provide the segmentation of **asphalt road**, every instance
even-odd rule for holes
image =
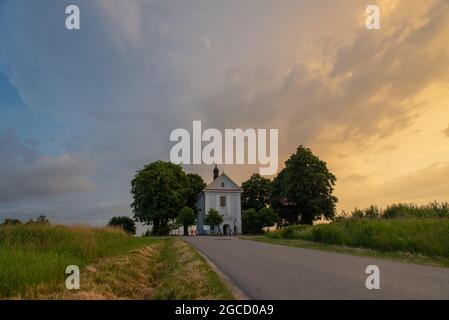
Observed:
[[[197,237],[183,238],[206,256],[246,294],[249,299],[449,299],[449,269],[396,262],[366,257],[360,257],[342,254],[263,243],[254,241],[228,237]],[[367,265],[377,265],[380,270],[380,289],[368,290],[364,284],[368,276],[365,272]]]

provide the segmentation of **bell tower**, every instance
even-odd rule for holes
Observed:
[[[216,164],[215,167],[213,171],[213,174],[214,180],[218,178],[219,174],[219,170]]]

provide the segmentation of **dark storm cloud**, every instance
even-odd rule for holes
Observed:
[[[36,150],[20,142],[12,132],[8,132],[0,137],[0,150],[2,150],[0,157],[0,202],[15,201],[36,197],[45,197],[75,192],[88,191],[94,189],[93,183],[89,180],[89,175],[93,172],[94,168],[93,164],[70,154],[63,154],[57,157],[53,157],[42,155]]]
[[[422,2],[401,1],[393,24],[384,18],[380,32],[369,32],[357,24],[357,15],[363,14],[366,2],[328,1],[165,1],[79,0],[82,16],[81,31],[69,33],[64,27],[66,1],[3,1],[0,10],[0,70],[15,87],[23,103],[33,111],[52,119],[45,125],[46,135],[37,129],[20,131],[20,139],[2,136],[0,172],[9,183],[0,182],[1,199],[10,201],[3,208],[12,212],[51,212],[55,215],[90,216],[130,212],[129,183],[137,169],[156,159],[167,160],[170,148],[169,133],[176,128],[191,128],[192,120],[204,120],[204,127],[227,128],[279,128],[281,158],[291,154],[301,142],[346,155],[343,161],[352,160],[337,144],[350,141],[371,146],[373,139],[388,137],[413,123],[422,105],[409,101],[432,83],[448,81],[447,23],[448,19],[447,1],[434,1],[434,8],[424,10],[417,5]],[[229,169],[237,181],[258,168],[235,166]],[[422,12],[422,24],[412,23],[418,13],[408,18],[407,6]],[[60,149],[55,150],[47,146],[50,135],[55,138]],[[366,175],[351,171],[347,176],[354,181]],[[57,204],[49,204],[46,197],[57,193]],[[209,168],[195,168],[210,179]],[[33,121],[28,121],[26,126],[33,127]]]

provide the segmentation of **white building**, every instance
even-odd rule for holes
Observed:
[[[214,232],[217,233],[217,232],[228,235],[235,234],[241,234],[242,230],[241,225],[241,197],[242,189],[225,174],[223,172],[220,176],[217,166],[214,167],[214,180],[197,196],[197,206],[198,210],[197,219],[197,230],[199,235],[204,234],[204,220],[210,208],[217,210],[223,217],[223,223],[219,226],[215,226]]]

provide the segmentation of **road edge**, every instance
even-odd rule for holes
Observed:
[[[185,243],[193,248],[198,254],[204,258],[211,268],[219,277],[228,288],[237,300],[250,300],[250,299],[236,284],[232,279],[228,276],[214,263],[203,253],[197,248],[189,242],[182,239]]]

